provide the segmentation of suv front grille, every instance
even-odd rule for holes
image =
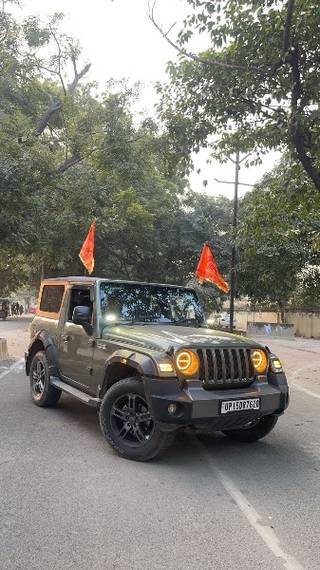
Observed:
[[[222,348],[218,349],[198,349],[197,352],[200,363],[200,369],[199,374],[200,378],[206,387],[221,388],[245,386],[253,382],[255,374],[251,359],[251,353],[250,349],[234,348]]]

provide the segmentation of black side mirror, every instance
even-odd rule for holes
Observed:
[[[73,311],[72,320],[73,324],[83,325],[87,325],[91,324],[91,311],[90,307],[86,306],[76,306]]]

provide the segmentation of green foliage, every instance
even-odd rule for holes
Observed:
[[[273,149],[289,149],[291,153],[302,165],[305,171],[318,190],[320,189],[320,155],[319,74],[320,70],[319,43],[320,12],[318,2],[311,0],[298,0],[294,3],[280,0],[222,0],[214,2],[204,2],[200,0],[188,0],[191,10],[177,39],[177,46],[181,55],[179,63],[169,63],[168,68],[170,84],[158,87],[162,97],[160,112],[165,121],[173,144],[179,145],[183,152],[185,163],[190,165],[191,151],[198,151],[201,146],[210,146],[215,157],[223,160],[238,149],[252,154],[247,164],[259,162],[262,155]],[[208,41],[208,49],[200,54],[188,56],[188,43],[195,34],[204,34]],[[294,10],[291,18],[289,7],[292,3]]]
[[[172,86],[162,93],[171,97],[162,103],[168,129],[147,117],[137,123],[132,111],[140,87],[110,81],[103,95],[96,96],[95,85],[84,81],[89,66],[80,66],[81,52],[77,43],[59,32],[61,14],[55,15],[46,25],[32,17],[20,24],[8,14],[1,16],[0,26],[4,39],[0,46],[0,150],[1,226],[0,292],[6,294],[21,285],[36,286],[42,276],[82,274],[84,270],[78,254],[91,220],[97,218],[95,262],[95,275],[138,280],[191,284],[198,290],[207,312],[220,308],[225,295],[209,285],[200,288],[195,281],[194,272],[203,243],[208,239],[223,277],[229,281],[232,223],[232,202],[223,197],[215,198],[192,192],[183,173],[192,149],[198,149],[211,134],[219,134],[226,124],[231,126],[214,148],[221,158],[237,147],[262,150],[287,143],[285,127],[263,116],[266,106],[273,107],[275,98],[268,102],[264,94],[270,87],[250,71],[204,66],[185,60],[178,66],[171,66]],[[239,245],[239,293],[249,296],[252,302],[275,303],[282,307],[291,301],[297,304],[317,302],[315,269],[319,264],[320,238],[319,198],[303,169],[287,155],[280,166],[262,180],[258,187],[243,200],[240,211]],[[264,2],[255,2],[252,14],[244,2],[228,2],[229,13],[224,14],[226,2],[190,2],[195,10],[179,40],[184,45],[195,24],[205,33],[209,28],[214,48],[203,56],[243,65],[261,65],[269,65],[262,46],[255,52],[249,40],[257,47],[259,33],[270,34],[270,62],[277,52],[278,44],[272,40],[272,21],[279,28],[280,2],[266,10]],[[259,22],[258,32],[252,25],[250,36],[239,15],[240,5],[244,22]],[[254,101],[258,111],[248,111],[242,90]],[[285,64],[275,79],[275,86],[285,72]],[[283,91],[291,84],[289,76],[283,82]],[[213,16],[218,24],[210,27]],[[272,110],[272,117],[283,113]]]
[[[320,223],[319,196],[301,168],[285,157],[279,166],[263,178],[259,185],[243,199],[240,210],[240,222],[238,236],[239,258],[239,293],[248,295],[252,302],[261,304],[266,303],[283,308],[296,296],[296,291],[300,290],[299,296],[301,303],[304,295],[303,274],[310,275],[309,267],[320,263],[318,240]],[[317,304],[317,295],[312,301]],[[303,198],[300,192],[303,187]]]

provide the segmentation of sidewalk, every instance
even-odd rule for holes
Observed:
[[[30,337],[29,327],[34,315],[27,315],[20,317],[10,317],[6,322],[0,322],[0,337],[7,339],[7,342],[9,358],[20,358],[24,356],[24,353],[28,345]]]

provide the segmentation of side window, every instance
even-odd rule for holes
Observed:
[[[85,288],[75,287],[71,289],[70,302],[68,314],[68,320],[71,321],[72,319],[73,311],[76,306],[88,306],[91,310],[91,317],[92,319],[93,304],[90,298],[90,288]]]
[[[45,285],[42,291],[42,295],[40,305],[40,311],[52,313],[59,313],[64,293],[64,285]]]

